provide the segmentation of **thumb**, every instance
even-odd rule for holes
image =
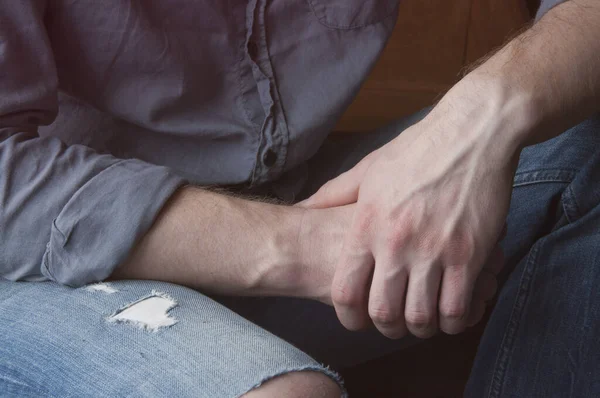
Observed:
[[[360,185],[373,159],[375,151],[366,157],[360,162],[356,166],[324,184],[319,190],[306,200],[297,203],[297,206],[316,209],[321,208],[325,208],[341,206],[357,202]]]
[[[356,202],[358,196],[359,182],[350,170],[331,180],[324,184],[317,192],[307,199],[298,203],[297,206],[316,209],[323,208],[336,207]]]

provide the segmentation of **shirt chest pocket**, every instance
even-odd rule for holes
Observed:
[[[322,24],[330,28],[337,29],[355,29],[377,23],[391,16],[395,13],[399,0],[307,0],[315,15]]]

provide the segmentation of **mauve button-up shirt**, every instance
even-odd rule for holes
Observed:
[[[147,231],[166,200],[182,183],[259,185],[274,180],[307,160],[316,151],[356,92],[384,46],[396,21],[398,0],[6,0],[0,6],[0,277],[12,280],[51,280],[74,286],[104,279],[124,260],[137,240]]]
[[[74,286],[105,279],[127,256],[133,246],[149,228],[166,200],[183,184],[246,184],[252,187],[279,178],[284,172],[294,169],[313,155],[359,88],[396,24],[397,0],[8,0],[0,5],[0,277],[11,280],[50,280]]]

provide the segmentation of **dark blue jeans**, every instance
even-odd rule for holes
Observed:
[[[600,268],[600,117],[594,117],[547,142],[527,148],[523,151],[514,183],[514,188],[508,220],[508,233],[502,244],[508,261],[500,277],[502,286],[481,343],[465,395],[469,397],[600,397]],[[412,338],[395,341],[386,340],[373,330],[359,333],[346,332],[335,320],[335,315],[331,309],[320,304],[290,299],[257,299],[231,305],[237,311],[325,362],[344,367],[379,356],[415,342]],[[348,134],[328,139],[308,165],[308,181],[303,192],[297,199],[308,196],[327,180],[350,168],[368,153],[392,139],[407,127],[421,119],[428,112],[425,110],[370,134]]]
[[[503,245],[507,258],[507,265],[502,276],[504,284],[482,339],[466,392],[467,397],[600,397],[600,117],[594,117],[548,142],[527,148],[523,151],[514,183],[514,190],[508,220],[509,231]]]

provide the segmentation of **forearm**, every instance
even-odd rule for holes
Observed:
[[[512,41],[458,83],[440,103],[442,109],[446,110],[459,108],[475,122],[482,115],[488,122],[487,133],[503,135],[508,150],[517,151],[523,146],[540,142],[552,138],[588,117],[600,108],[600,2],[593,0],[570,0],[552,10],[537,23]]]
[[[113,274],[112,278],[162,280],[192,287],[207,292],[235,295],[277,295],[307,297],[324,300],[327,293],[322,288],[331,280],[333,257],[337,249],[334,238],[341,230],[330,216],[341,215],[339,210],[326,213],[329,221],[319,227],[314,212],[299,208],[245,200],[195,188],[188,187],[179,190],[165,207],[149,232],[138,244],[127,261]],[[325,241],[333,243],[329,250],[314,246]],[[335,216],[335,220],[342,222],[342,217]]]
[[[517,88],[531,98],[532,124],[533,128],[527,134],[526,143],[539,142],[550,138],[575,125],[600,109],[600,3],[596,0],[570,0],[552,10],[533,27],[511,42],[501,51],[480,69],[479,73],[495,76],[506,85]]]

